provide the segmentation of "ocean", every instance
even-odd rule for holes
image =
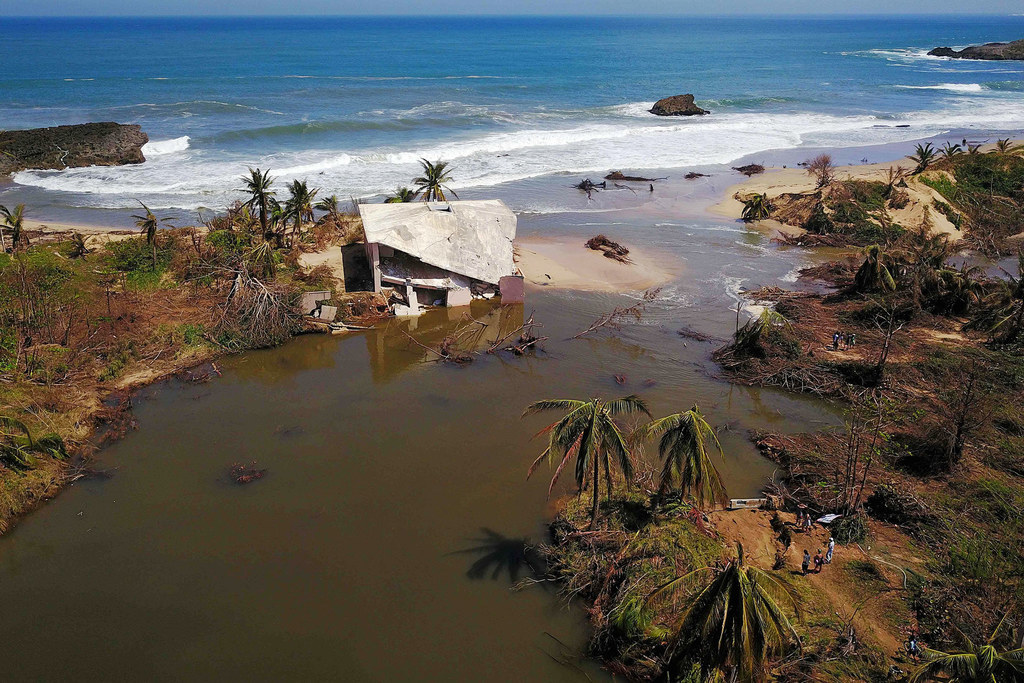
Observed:
[[[33,217],[80,216],[97,221],[143,202],[154,208],[184,212],[220,209],[238,197],[239,178],[248,165],[268,169],[283,182],[299,177],[339,197],[372,197],[410,183],[421,158],[451,162],[455,188],[474,196],[503,196],[519,211],[555,212],[573,208],[542,180],[621,170],[712,168],[754,155],[806,148],[857,148],[944,136],[991,139],[1024,131],[1024,63],[963,61],[926,56],[930,48],[1024,37],[1024,17],[921,17],[835,18],[410,18],[182,18],[4,19],[7,35],[17,36],[0,63],[0,126],[10,129],[107,120],[140,124],[150,137],[145,165],[22,172],[0,187],[0,203],[29,203]],[[662,118],[646,113],[655,99],[690,92],[712,115],[696,118]]]

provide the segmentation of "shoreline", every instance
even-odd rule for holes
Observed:
[[[706,207],[706,215],[713,217],[742,221],[743,204],[737,197],[742,195],[765,194],[771,199],[784,194],[810,194],[817,189],[813,179],[803,167],[770,166],[763,172],[732,184],[718,196],[718,200]],[[892,210],[893,222],[909,225],[920,224],[925,206],[931,208],[930,217],[933,224],[933,234],[946,234],[953,238],[960,238],[963,234],[941,212],[934,210],[935,204],[946,201],[937,191],[908,175],[906,189],[911,202],[904,209]],[[893,160],[859,165],[842,165],[835,168],[835,181],[864,181],[885,182],[890,167],[898,167],[910,171],[915,165],[905,156]],[[786,237],[794,237],[806,233],[802,228],[767,219],[749,222],[749,226],[776,232]],[[995,145],[990,143],[981,146],[978,151],[982,154],[995,150]],[[1012,144],[1021,144],[1024,139],[1011,139]]]

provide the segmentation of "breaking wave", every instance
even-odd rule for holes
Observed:
[[[189,135],[161,141],[150,141],[143,145],[142,150],[143,154],[148,158],[183,151],[189,148],[190,139]]]
[[[22,171],[13,177],[21,185],[76,195],[67,199],[77,206],[123,208],[140,199],[155,208],[221,208],[237,198],[238,178],[248,165],[268,168],[282,181],[303,177],[327,193],[343,196],[369,196],[390,190],[418,175],[420,158],[449,160],[454,170],[454,189],[488,186],[555,174],[599,173],[614,169],[669,169],[724,164],[766,151],[802,147],[845,147],[906,142],[939,135],[951,129],[1010,130],[1024,127],[1024,112],[1018,92],[995,93],[980,100],[966,91],[953,94],[944,108],[896,114],[866,114],[843,115],[803,112],[725,112],[706,117],[662,119],[645,113],[651,103],[639,102],[605,108],[601,116],[590,110],[580,111],[574,121],[523,115],[517,124],[475,130],[460,128],[444,135],[422,136],[416,142],[345,148],[342,136],[318,147],[321,137],[312,137],[306,148],[260,154],[256,145],[237,145],[235,150],[208,151],[205,137],[202,153],[174,154],[188,148],[188,137],[147,144],[148,163],[136,166],[75,168],[62,171]],[[291,135],[315,123],[252,131],[253,135]],[[422,113],[438,108],[454,108],[451,102],[425,106]]]
[[[974,83],[959,84],[957,83],[945,83],[934,85],[897,85],[893,87],[904,89],[925,90],[942,90],[956,92],[974,93],[981,92],[985,89],[982,84]]]

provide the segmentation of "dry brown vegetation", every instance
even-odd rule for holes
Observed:
[[[67,234],[36,233],[10,254],[0,254],[0,415],[24,423],[33,435],[55,434],[63,439],[68,455],[40,454],[28,465],[0,457],[0,533],[17,515],[58,492],[64,482],[79,475],[96,446],[133,428],[128,392],[135,387],[179,373],[185,381],[206,381],[220,372],[213,366],[198,367],[222,353],[278,344],[305,328],[295,304],[299,290],[314,287],[337,292],[340,285],[327,268],[303,269],[294,257],[300,251],[348,243],[361,237],[361,224],[354,214],[332,211],[292,233],[293,248],[280,250],[275,234],[264,235],[249,209],[240,204],[200,227],[158,230],[151,245],[142,234],[117,234],[103,240]],[[352,295],[342,311],[364,321],[381,313],[370,298]],[[11,430],[0,428],[0,445],[22,438]]]

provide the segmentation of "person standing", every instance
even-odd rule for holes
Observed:
[[[825,557],[825,563],[831,564],[834,552],[835,544],[834,538],[830,536]]]
[[[820,573],[822,569],[824,562],[824,558],[820,547],[813,559],[816,574]]]
[[[806,548],[803,552],[802,569],[803,576],[804,575],[808,574],[811,560],[811,557],[808,550]]]

